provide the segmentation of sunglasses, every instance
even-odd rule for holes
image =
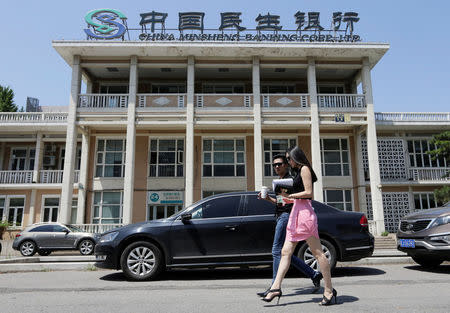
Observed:
[[[284,163],[274,163],[273,166],[274,167],[282,166]]]
[[[287,159],[288,163],[291,159],[289,156],[285,158]]]

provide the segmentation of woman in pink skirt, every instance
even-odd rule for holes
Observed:
[[[281,259],[276,278],[266,297],[261,300],[269,302],[278,296],[278,302],[282,295],[281,284],[284,277],[289,268],[292,255],[299,241],[306,241],[311,251],[318,262],[324,279],[325,285],[323,298],[319,305],[331,305],[334,297],[334,303],[337,303],[337,292],[332,286],[330,269],[330,265],[326,257],[323,252],[318,233],[317,217],[311,205],[311,201],[313,194],[313,182],[318,180],[309,162],[304,153],[299,147],[295,147],[287,153],[287,158],[292,168],[299,171],[294,179],[294,187],[295,193],[289,194],[283,194],[287,201],[294,201],[294,205],[291,211],[287,227],[286,238],[283,246]]]

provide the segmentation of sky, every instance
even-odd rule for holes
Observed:
[[[68,1],[32,1],[28,0],[12,1],[0,0],[2,13],[0,24],[2,31],[0,46],[0,85],[12,88],[15,93],[15,103],[20,107],[25,105],[27,96],[38,98],[41,105],[69,105],[71,69],[51,46],[52,40],[84,40],[86,36],[83,31],[86,25],[84,17],[88,11],[101,8],[111,8],[119,10],[127,16],[129,28],[138,28],[141,13],[154,11],[168,13],[166,28],[178,28],[178,12],[200,11],[205,13],[204,28],[218,28],[220,24],[220,13],[230,11],[242,12],[242,27],[256,28],[255,18],[260,14],[278,14],[284,30],[296,28],[294,17],[295,12],[320,12],[321,22],[325,28],[329,28],[332,13],[336,11],[347,12],[358,12],[360,20],[356,23],[354,32],[362,37],[364,42],[381,42],[390,44],[390,49],[372,71],[375,112],[450,112],[450,38],[448,30],[448,13],[450,9],[450,1],[440,0],[419,1],[415,0],[337,1],[333,0],[299,1],[286,0],[270,1],[265,0],[253,1],[232,0],[222,1],[148,1],[86,0]]]

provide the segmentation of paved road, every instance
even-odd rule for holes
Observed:
[[[102,270],[92,271],[73,271],[18,273],[0,274],[0,309],[1,313],[14,312],[159,312],[249,312],[391,312],[447,312],[450,305],[450,264],[448,263],[433,271],[425,271],[414,265],[382,265],[370,267],[345,267],[336,269],[334,275],[334,284],[339,293],[338,304],[332,307],[324,308],[317,306],[322,296],[310,294],[310,280],[303,278],[298,278],[295,272],[290,272],[283,286],[284,295],[279,306],[264,303],[256,297],[255,292],[266,289],[270,279],[270,270],[264,269],[236,270],[225,269],[219,270],[177,270],[165,274],[160,281],[146,282],[130,282],[119,272]]]

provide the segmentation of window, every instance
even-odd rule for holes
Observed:
[[[217,140],[207,139],[203,141],[203,177],[210,177],[245,176],[245,154],[244,139],[235,139]]]
[[[183,169],[184,147],[184,139],[152,139],[150,145],[150,168],[149,173],[150,177],[183,177]]]
[[[3,197],[1,198],[0,199],[0,222],[7,219],[5,217],[4,214],[6,213],[5,206],[5,198]]]
[[[263,85],[265,84],[261,85],[261,93],[268,94],[285,94],[294,93],[295,91],[295,86],[293,85]]]
[[[10,170],[33,170],[34,168],[35,156],[35,148],[12,148],[11,153]]]
[[[329,205],[336,208],[347,211],[352,211],[352,205],[351,190],[335,190],[327,189],[329,190],[324,190],[324,202]]]
[[[447,163],[444,157],[439,157],[432,161],[432,157],[425,152],[436,149],[436,146],[431,144],[426,140],[422,140],[417,139],[417,140],[407,140],[408,147],[408,151],[410,160],[410,167],[447,167]]]
[[[265,200],[258,199],[256,195],[248,195],[247,198],[246,206],[247,210],[246,214],[249,215],[274,215],[276,211],[276,206],[275,204]]]
[[[435,198],[433,193],[414,193],[414,205],[416,210],[420,210],[434,208],[438,207],[441,204],[436,202]]]
[[[71,213],[71,224],[76,224],[77,218],[77,211],[78,199],[76,198],[72,198]]]
[[[123,196],[123,192],[94,192],[94,209],[92,223],[95,224],[118,224],[122,223],[122,214]]]
[[[202,92],[204,93],[217,94],[237,94],[244,93],[244,85],[236,85],[216,84],[204,84],[202,88]]]
[[[67,232],[68,230],[68,229],[60,225],[53,225],[53,232]]]
[[[230,217],[237,216],[241,197],[239,196],[233,196],[227,197],[218,198],[207,201],[203,203],[197,207],[191,212],[192,216],[192,219],[209,218]]]
[[[323,176],[349,176],[349,155],[348,144],[347,139],[339,139],[321,139],[322,168]]]
[[[152,93],[158,94],[173,93],[186,93],[186,88],[184,84],[180,84],[162,85],[158,85],[152,84]]]
[[[57,221],[59,205],[59,198],[57,197],[46,197],[45,199],[44,197],[44,202],[42,220],[44,222],[55,222]]]
[[[153,220],[165,218],[169,217],[178,212],[182,209],[182,205],[149,205],[147,211],[147,220]]]
[[[128,94],[128,85],[102,85],[100,88],[100,93],[103,94]]]
[[[77,150],[75,162],[75,170],[80,170],[81,160],[81,147],[77,147]],[[62,170],[64,170],[65,152],[65,148],[62,148],[60,151],[59,165],[59,169]]]
[[[95,177],[123,177],[124,173],[125,161],[125,140],[119,139],[99,139],[97,146],[96,170]]]
[[[277,176],[272,166],[272,159],[274,155],[280,154],[285,155],[286,150],[292,147],[296,146],[296,139],[264,139],[264,176]]]
[[[10,224],[14,226],[22,226],[23,222],[23,216],[25,200],[25,197],[10,197],[12,198],[8,198],[9,202],[8,204],[8,208],[7,219]]]
[[[39,226],[34,228],[29,231],[31,232],[53,232],[53,225],[42,225],[44,226]]]
[[[344,86],[340,85],[319,85],[317,87],[318,89],[318,93],[321,94],[344,94]]]
[[[219,194],[232,192],[234,191],[203,191],[202,196],[202,198],[205,198],[213,195],[217,195]]]

